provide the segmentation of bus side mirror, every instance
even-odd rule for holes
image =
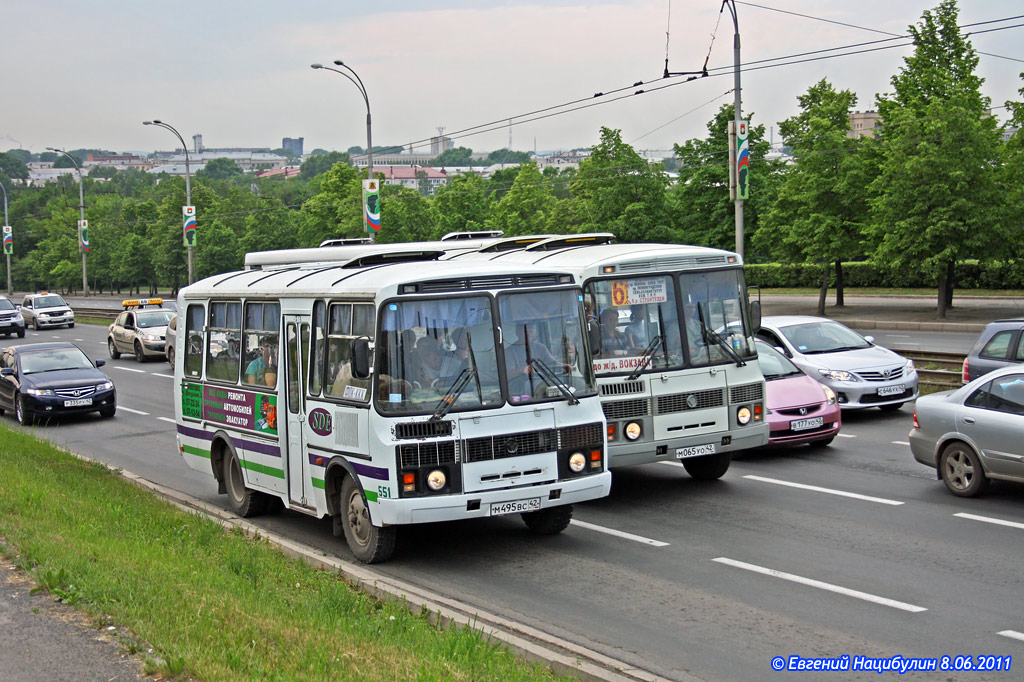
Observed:
[[[760,330],[761,324],[761,306],[760,301],[752,301],[750,304],[749,314],[750,312],[750,321],[752,329],[755,334]]]
[[[594,355],[601,355],[602,343],[600,330],[598,326],[595,322],[590,322],[588,325],[588,337],[591,353]]]
[[[369,339],[366,337],[361,337],[354,340],[351,347],[351,366],[353,378],[360,379],[367,379],[370,374],[370,362]]]

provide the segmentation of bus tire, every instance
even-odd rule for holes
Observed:
[[[573,505],[562,505],[525,513],[521,515],[524,522],[529,529],[535,533],[542,535],[554,535],[560,533],[570,524],[573,513]]]
[[[395,526],[382,527],[374,526],[371,521],[367,504],[362,492],[357,485],[352,476],[346,476],[341,487],[340,513],[342,517],[342,523],[347,544],[357,559],[362,562],[368,564],[383,562],[390,558],[395,548],[397,531]]]
[[[231,508],[239,517],[251,517],[261,513],[266,509],[267,496],[260,492],[249,489],[245,487],[242,469],[236,453],[233,448],[229,448],[225,454],[223,475],[226,485],[227,494]]]
[[[683,465],[688,474],[693,478],[699,480],[715,480],[720,478],[725,474],[729,467],[731,462],[731,453],[727,452],[712,455],[682,460]]]

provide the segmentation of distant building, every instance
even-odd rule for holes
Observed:
[[[1016,127],[1008,126],[1001,129],[1001,138],[1003,142],[1007,142],[1020,130]]]
[[[880,126],[880,114],[872,110],[862,112],[856,111],[850,114],[848,118],[850,129],[847,133],[847,137],[854,138],[868,137],[872,138],[876,137],[876,132]]]
[[[436,157],[445,151],[454,148],[454,143],[452,139],[446,136],[440,135],[431,138],[431,155]]]
[[[300,137],[301,138],[283,138],[281,147],[292,156],[301,157],[303,154],[303,148],[304,138]]]
[[[425,173],[425,178],[428,186],[427,195],[433,195],[438,187],[448,185],[448,175],[444,170],[430,167],[412,166],[378,166],[374,165],[374,174],[384,176],[384,185],[398,185],[419,191],[421,179],[418,174]]]
[[[201,134],[197,134],[192,136],[193,144],[193,149],[194,153],[199,153],[203,151],[203,139]]]

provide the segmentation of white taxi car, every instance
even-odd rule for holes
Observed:
[[[26,326],[31,326],[38,330],[45,327],[53,327],[66,325],[70,328],[74,327],[75,320],[73,311],[59,294],[43,292],[39,293],[26,295],[20,308]]]
[[[164,299],[154,298],[152,299],[135,299],[125,300],[122,304],[125,309],[108,328],[108,351],[111,358],[118,359],[122,353],[132,353],[140,363],[151,357],[165,357],[165,340],[168,322],[175,314],[174,310],[162,307]]]

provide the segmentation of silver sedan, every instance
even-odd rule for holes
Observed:
[[[913,361],[875,344],[872,337],[865,337],[843,325],[827,318],[808,316],[765,316],[756,336],[779,349],[806,373],[832,389],[836,394],[840,406],[843,410],[876,407],[886,410],[898,410],[903,403],[916,399],[918,393],[918,378]]]
[[[952,494],[963,497],[972,497],[982,493],[991,478],[1024,483],[1024,368],[1018,365],[991,372],[958,389],[919,397],[916,404],[913,429],[908,436],[915,460],[935,470]]]

